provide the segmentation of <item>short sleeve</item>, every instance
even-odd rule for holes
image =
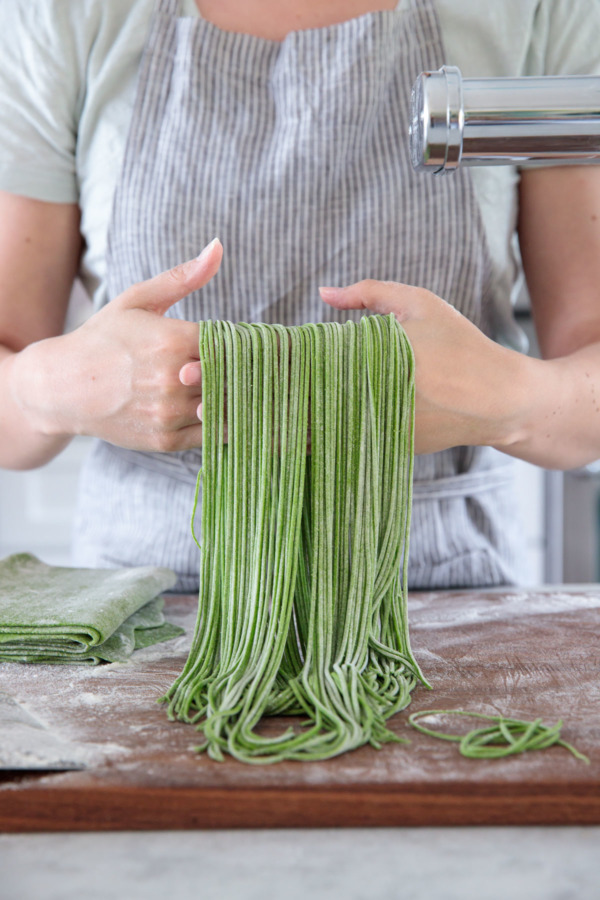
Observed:
[[[77,3],[70,0],[12,0],[0,3],[0,189],[51,202],[78,202],[76,167],[77,119],[82,97],[80,29],[74,20],[78,14],[85,15]]]
[[[540,0],[536,13],[526,69],[526,75],[600,75],[600,0]]]

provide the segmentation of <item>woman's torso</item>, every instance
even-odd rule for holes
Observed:
[[[87,242],[82,271],[89,285],[95,289],[96,306],[102,305],[108,298],[105,263],[106,237],[116,177],[121,167],[143,47],[146,39],[154,0],[135,0],[124,9],[115,3],[100,4],[91,0],[83,0],[89,6],[90,18],[83,43],[78,44],[76,65],[81,81],[80,90],[70,95],[72,106],[70,113],[77,116],[77,139],[73,162],[76,181],[72,191],[77,191],[82,211],[82,228]],[[340,248],[341,275],[347,269],[352,277],[381,277],[422,283],[435,289],[439,280],[439,292],[449,300],[458,292],[458,304],[460,309],[461,293],[458,283],[448,276],[444,266],[432,270],[431,255],[441,251],[450,266],[454,265],[459,276],[472,264],[485,270],[483,280],[471,279],[469,287],[473,310],[463,309],[497,336],[507,338],[510,320],[510,295],[517,269],[510,245],[516,214],[516,172],[509,169],[478,173],[470,182],[469,195],[476,198],[476,207],[462,206],[470,215],[460,223],[471,222],[472,251],[455,240],[444,247],[443,226],[436,231],[437,241],[419,239],[409,227],[397,247],[406,249],[408,264],[396,265],[393,248],[377,260],[377,240],[373,246],[363,228],[358,245],[353,237],[351,216],[349,231],[336,233]],[[423,56],[420,65],[433,66],[446,62],[459,64],[467,74],[521,74],[539,65],[546,52],[540,22],[540,7],[548,8],[548,4],[534,2],[515,4],[507,1],[500,9],[468,1],[438,0],[434,39],[435,53]],[[88,481],[97,491],[98,510],[93,508],[94,500],[88,492],[88,522],[106,515],[106,503],[111,493],[123,506],[110,517],[112,524],[131,522],[129,536],[114,542],[115,552],[120,552],[130,539],[140,547],[146,541],[146,552],[156,555],[161,535],[169,532],[172,521],[174,531],[187,517],[190,484],[185,486],[167,510],[165,500],[169,492],[169,482],[159,488],[150,468],[145,476],[140,475],[140,467],[126,460],[113,458],[108,450],[102,450],[103,456]],[[467,548],[456,542],[456,532],[462,532],[498,542],[498,534],[483,534],[495,528],[493,516],[478,503],[470,503],[465,494],[465,486],[454,482],[454,474],[474,469],[472,452],[465,449],[439,457],[438,462],[422,460],[423,490],[429,502],[416,505],[422,509],[436,509],[439,515],[432,518],[428,512],[420,526],[417,514],[417,530],[421,529],[419,557],[425,576],[435,572],[441,554],[446,553],[450,568]],[[180,33],[195,29],[207,42],[207,51],[220,46],[231,49],[237,41],[213,23],[203,29],[192,25],[198,18],[198,11],[192,0],[182,0],[181,11],[184,17]],[[157,231],[156,251],[146,259],[150,274],[159,265],[173,264],[200,247],[190,247],[178,237],[170,246],[174,259],[164,255],[162,238]],[[399,58],[399,65],[403,66],[403,84],[391,95],[390,108],[379,108],[377,128],[397,112],[393,105],[398,102],[405,116],[405,100],[401,97],[415,75]],[[374,178],[372,190],[362,194],[369,202],[364,209],[377,209],[378,198],[388,200],[387,212],[392,229],[398,224],[383,185]],[[284,302],[280,309],[272,305],[270,313],[281,321],[319,317],[319,310],[297,308],[296,313]],[[279,71],[279,87],[292,84],[297,74],[294,54],[288,43]],[[135,517],[133,505],[124,500],[125,481],[131,487],[141,477],[147,481],[137,485],[138,507],[142,496],[149,501],[142,521]],[[350,84],[342,85],[348,97],[360,100],[356,110],[368,122],[370,114],[368,102],[355,75]],[[325,31],[298,35],[302,40],[292,42],[292,46],[311,50],[323,46]],[[190,307],[191,318],[209,315],[230,316],[231,310],[226,301],[213,308]],[[131,279],[145,277],[146,271],[141,263],[140,245],[134,242],[128,255],[132,261]],[[274,49],[263,37],[248,41],[241,37],[242,43],[258,52],[257,60],[272,55]],[[338,209],[324,223],[328,240],[332,240],[332,230],[348,224],[346,215]],[[127,266],[113,266],[113,295],[130,282]],[[381,50],[371,42],[364,46],[354,43],[353,51],[371,56],[370,78],[378,71],[372,61]],[[386,18],[386,23],[398,27],[408,10],[419,8],[407,0],[394,9],[394,19]],[[303,117],[311,110],[312,96],[292,93],[292,97]],[[346,126],[355,112],[353,102],[346,106],[336,90],[334,100],[344,111],[342,118]],[[251,316],[247,316],[242,302],[233,302],[233,317],[261,317],[261,310],[249,309]],[[138,530],[154,517],[158,523],[156,534],[147,534],[143,540]],[[423,206],[419,198],[417,219],[436,214],[435,203]],[[350,255],[344,264],[344,255],[352,245],[361,248],[362,256],[359,266]],[[434,586],[456,582],[456,576],[447,572],[442,576],[438,565],[439,581],[430,582]],[[366,171],[380,173],[380,159],[366,157]],[[253,279],[252,289],[259,295],[269,278]],[[387,13],[365,18],[365,24],[382,22],[384,16],[393,14],[389,8]],[[476,493],[482,488],[476,471],[469,488]],[[378,40],[388,40],[386,30],[379,27],[372,32]],[[121,227],[117,246],[129,239],[129,229]],[[214,113],[209,104],[205,111],[207,128],[214,121]],[[237,184],[237,190],[245,191],[245,182],[226,179],[221,185]],[[507,573],[499,568],[486,579],[491,583]],[[402,133],[394,136],[398,153],[403,154]],[[161,215],[162,208],[151,201],[146,210]],[[516,15],[522,27],[516,35],[510,17]],[[213,75],[204,58],[202,77],[208,79]],[[109,564],[114,561],[110,554],[91,562]],[[299,283],[295,285],[300,305],[304,304],[302,287]],[[177,89],[184,88],[183,99],[188,96],[183,75],[179,80]],[[478,474],[485,492],[486,464]],[[180,235],[186,232],[186,220],[182,219],[176,230]],[[469,15],[468,27],[460,28],[461,16]],[[338,32],[349,35],[356,29],[341,26]],[[422,181],[422,192],[432,191],[432,184]],[[254,93],[252,102],[263,103],[260,91]],[[246,66],[245,77],[252,81],[253,69]],[[323,156],[315,171],[323,177]],[[98,482],[100,475],[108,479],[105,490]],[[267,271],[269,267],[269,249],[267,245],[265,259]],[[70,14],[72,7],[65,3],[61,10]],[[445,485],[435,484],[440,477],[447,476]],[[336,66],[345,65],[344,59],[338,58],[334,60]],[[299,256],[301,275],[306,262],[306,255],[303,261]],[[231,241],[230,254],[236,254],[235,241]],[[404,200],[401,188],[397,196],[399,204]],[[500,510],[500,518],[506,522],[506,510]],[[335,26],[326,34],[336,38]],[[66,67],[69,63],[67,53],[61,64]],[[145,200],[138,190],[136,202]],[[290,207],[289,213],[293,220],[296,211]],[[306,152],[311,153],[310,134]],[[386,76],[394,80],[393,68]],[[319,89],[319,102],[323,102],[323,92]],[[204,102],[211,96],[209,91],[204,93]],[[64,49],[69,50],[68,41],[64,38]],[[459,562],[458,568],[463,572],[466,567]],[[226,140],[220,151],[228,150]],[[245,240],[243,229],[237,237]],[[207,179],[213,175],[208,165]],[[437,553],[442,542],[446,549]],[[81,20],[74,23],[81,31]],[[413,178],[412,173],[406,170],[406,177]],[[285,29],[285,23],[280,22],[278,27]],[[479,42],[471,42],[474,34]],[[464,265],[456,265],[462,257]],[[174,564],[167,557],[166,564]],[[369,205],[375,197],[375,206]]]
[[[340,313],[320,302],[317,284],[375,278],[423,285],[448,300],[489,334],[491,269],[487,243],[468,172],[449,179],[426,180],[412,170],[407,149],[410,88],[418,72],[445,62],[439,23],[432,0],[403,0],[393,9],[375,11],[317,28],[289,32],[281,42],[223,29],[202,18],[180,18],[178,0],[159,0],[137,85],[137,94],[112,212],[107,251],[108,299],[195,254],[216,232],[226,248],[218,277],[171,308],[166,315],[192,320],[215,318],[288,324],[356,318],[359,313]],[[75,545],[77,564],[136,564],[157,553],[180,574],[180,588],[190,588],[197,580],[194,548],[182,511],[191,501],[190,487],[202,460],[199,452],[172,455],[142,454],[99,444],[84,470]],[[457,448],[416,460],[410,583],[415,587],[511,581],[509,513],[506,505],[507,465],[489,449]],[[165,519],[176,507],[177,515],[167,529]]]

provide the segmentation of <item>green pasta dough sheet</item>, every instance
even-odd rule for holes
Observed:
[[[104,661],[125,661],[135,649],[170,639],[182,633],[183,629],[165,622],[162,610],[164,602],[158,595],[175,584],[176,576],[168,569],[156,567],[143,567],[124,569],[84,569],[49,566],[30,554],[21,553],[0,560],[0,661],[32,663],[79,664],[97,664]]]

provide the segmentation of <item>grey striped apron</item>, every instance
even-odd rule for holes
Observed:
[[[446,299],[488,333],[490,265],[482,224],[467,172],[436,180],[412,172],[407,149],[410,86],[420,71],[439,67],[445,59],[437,17],[431,0],[402,0],[395,10],[370,13],[336,25],[290,33],[281,43],[219,29],[204,19],[180,17],[178,0],[158,0],[144,56],[108,238],[108,280],[109,296],[195,255],[217,234],[225,248],[221,271],[205,288],[176,304],[167,314],[188,320],[211,318],[290,324],[352,318],[321,303],[318,284],[347,284],[366,277],[423,285]],[[188,525],[201,450],[172,454],[138,453],[97,442],[83,470],[74,546],[75,564],[97,566],[155,564],[171,566],[179,575],[179,590],[197,589],[198,554]],[[417,459],[409,576],[412,589],[503,583],[514,581],[509,461],[492,449],[461,447]]]

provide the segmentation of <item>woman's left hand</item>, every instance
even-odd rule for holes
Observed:
[[[406,332],[414,351],[416,390],[415,453],[430,453],[454,446],[490,444],[504,450],[520,437],[520,419],[527,402],[526,394],[528,357],[496,344],[453,307],[428,290],[393,282],[364,280],[343,288],[320,288],[322,299],[338,309],[364,309],[381,314],[393,313]]]

